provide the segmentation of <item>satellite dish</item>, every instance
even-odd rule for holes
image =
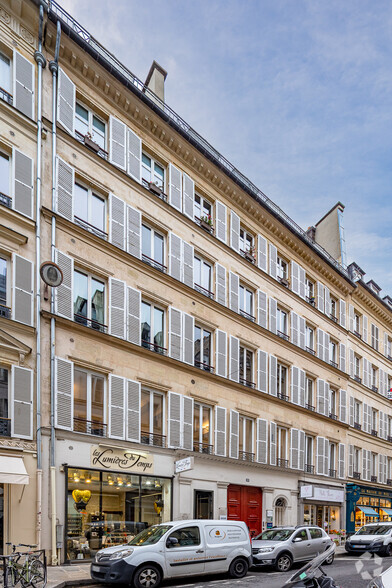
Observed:
[[[63,281],[63,273],[59,266],[53,262],[43,262],[40,268],[40,274],[42,279],[47,285],[52,287],[56,287],[60,286]]]

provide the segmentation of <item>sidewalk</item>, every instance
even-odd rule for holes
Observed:
[[[90,585],[94,584],[90,576],[90,561],[89,563],[65,565],[63,566],[48,566],[47,571],[48,582],[47,583],[47,588],[62,588],[66,586],[77,586]]]

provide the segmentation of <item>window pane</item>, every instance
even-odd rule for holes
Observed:
[[[193,425],[194,429],[194,442],[199,444],[201,435],[200,426],[200,405],[196,404],[195,403],[194,410],[194,421]]]
[[[203,363],[210,365],[211,361],[210,362],[211,352],[211,333],[205,330],[204,329],[203,336]]]
[[[203,263],[202,269],[203,273],[202,278],[202,287],[208,290],[209,292],[211,289],[211,268],[207,263]]]
[[[164,314],[162,310],[155,308],[154,309],[154,343],[160,347],[164,347],[163,334],[163,314]]]
[[[8,418],[8,370],[4,368],[0,368],[0,418]],[[7,430],[7,422],[0,422],[0,431],[2,432]]]
[[[4,258],[0,258],[0,304],[6,306],[7,304],[7,262]]]
[[[159,394],[154,394],[154,401],[153,424],[153,433],[159,435],[163,435],[163,396]]]
[[[243,286],[240,286],[239,303],[240,310],[246,311],[245,310],[245,290]]]
[[[154,165],[154,183],[158,186],[163,189],[164,187],[164,170],[161,166],[156,163]]]
[[[248,290],[246,290],[246,305],[245,310],[248,314],[252,315],[252,293]]]
[[[4,55],[5,54],[0,53],[0,86],[9,93],[11,93],[11,84],[10,63],[10,59]]]
[[[141,430],[150,433],[150,392],[142,391],[141,394]]]
[[[75,319],[84,324],[86,324],[86,321],[83,321],[83,317],[87,317],[88,315],[87,303],[88,299],[88,279],[86,275],[76,271],[74,273],[74,311]]]
[[[253,354],[250,350],[246,350],[246,378],[248,381],[252,381],[253,377]]]
[[[94,194],[93,193],[91,200],[91,217],[89,221],[93,226],[105,232],[106,227],[105,218],[105,200],[101,198]]]
[[[240,347],[240,365],[239,376],[241,380],[244,380],[244,348]]]
[[[201,281],[201,261],[199,258],[195,257],[194,258],[194,282],[199,285],[202,286]]]
[[[84,137],[88,133],[89,129],[88,122],[88,110],[79,104],[77,102],[76,107],[75,126],[75,130],[82,134]]]
[[[104,378],[93,374],[91,376],[91,420],[99,423],[103,423],[104,419]]]
[[[88,122],[88,110],[80,104],[78,103],[76,103],[76,114],[81,118],[87,122]]]
[[[246,439],[245,449],[246,451],[251,453],[253,449],[252,438],[252,422],[250,419],[246,419],[245,424],[246,428],[245,431],[245,441]]]
[[[243,451],[244,449],[244,444],[243,442],[244,438],[244,419],[243,417],[239,417],[239,451]]]
[[[88,215],[88,190],[81,186],[75,183],[74,190],[74,216],[89,222]]]
[[[142,302],[141,317],[141,326],[142,334],[141,332],[142,342],[142,346],[144,341],[150,343],[151,329],[151,306],[144,302]],[[149,345],[143,345],[147,347]]]
[[[142,253],[147,256],[147,257],[152,258],[151,245],[151,229],[147,227],[144,225],[142,225]]]
[[[75,368],[74,373],[74,418],[77,419],[87,420],[87,373],[79,369]],[[76,428],[82,429],[81,427],[76,426]]]
[[[202,412],[202,442],[206,444],[209,444],[210,440],[210,409],[207,407],[203,407]]]
[[[0,153],[0,193],[4,194],[8,196],[10,195],[10,190],[9,157],[4,154]]]
[[[93,116],[93,138],[96,143],[103,149],[105,148],[105,123],[100,120],[95,116]]]
[[[201,331],[200,327],[195,327],[194,332],[194,357],[195,363],[197,362],[201,362]]]
[[[101,282],[91,278],[91,292],[92,296],[91,301],[91,319],[101,324],[104,324],[104,284]]]
[[[151,180],[151,159],[148,157],[143,153],[142,156],[142,178],[148,182],[152,181]]]
[[[211,205],[208,201],[204,200],[203,201],[203,212],[205,216],[210,216],[211,214]]]
[[[201,218],[202,214],[201,209],[201,201],[200,196],[196,195],[195,194],[194,207],[194,215],[199,218]]]
[[[164,240],[162,236],[154,232],[154,260],[162,265],[164,265]]]

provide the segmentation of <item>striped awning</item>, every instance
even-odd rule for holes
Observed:
[[[365,506],[359,506],[358,504],[357,508],[363,512],[366,516],[377,517],[379,517],[379,515],[373,508]]]

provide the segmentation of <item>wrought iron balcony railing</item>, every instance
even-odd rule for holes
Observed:
[[[13,96],[8,92],[4,89],[0,87],[0,99],[6,102],[11,105],[13,104]]]
[[[74,432],[76,432],[98,436],[103,437],[107,437],[107,425],[101,422],[92,420],[88,420],[78,417],[74,417],[74,424],[73,428]]]
[[[214,234],[214,228],[212,224],[210,224],[204,220],[197,216],[194,216],[194,220],[196,224],[202,228],[202,229],[211,234]]]
[[[243,385],[254,389],[255,387],[255,383],[249,380],[243,379],[244,378],[239,378],[239,382]]]
[[[205,288],[198,284],[194,283],[194,289],[210,299],[214,299],[214,293]]]
[[[90,319],[80,314],[74,314],[74,321],[78,323],[88,327],[94,330],[101,331],[99,332],[107,333],[108,329],[107,325],[105,325],[99,322],[94,319]]]
[[[158,447],[166,447],[166,436],[160,434],[152,433],[151,433],[147,431],[141,431],[141,443],[144,444],[153,446]]]
[[[250,251],[248,250],[244,250],[240,249],[240,255],[245,259],[251,263],[254,264],[256,263],[256,259],[254,254]]]
[[[209,444],[203,443],[194,442],[193,447],[193,451],[196,452],[200,453],[209,454],[209,455],[213,454],[213,445]]]
[[[315,469],[314,465],[309,464],[305,464],[304,471],[309,474],[314,474]]]
[[[284,394],[285,393],[278,392],[277,394],[277,398],[278,398],[287,402],[289,401],[289,399],[288,395]]]
[[[359,430],[363,429],[362,428],[361,424],[356,422],[354,422],[354,429]]]
[[[150,342],[145,340],[142,340],[142,347],[144,347],[152,351],[160,354],[165,355],[167,354],[167,348],[162,347],[155,343]]]
[[[336,414],[332,413],[329,414],[329,418],[331,418],[333,420],[337,420],[338,418]]]
[[[11,420],[10,418],[0,417],[0,436],[3,437],[10,437],[11,435]]]
[[[89,149],[94,152],[102,158],[106,160],[108,160],[108,152],[95,143],[86,136],[79,132],[80,131],[75,130],[75,138],[80,142],[84,144]]]
[[[314,356],[315,356],[315,350],[311,348],[307,347],[305,348],[307,352]]]
[[[167,266],[164,265],[151,258],[144,254],[142,254],[142,260],[146,263],[164,273],[167,273]]]
[[[254,462],[255,458],[255,454],[251,452],[243,451],[239,451],[239,460],[243,461]]]
[[[360,376],[354,374],[353,379],[358,383],[362,383],[362,381],[361,377],[358,377]]]
[[[79,226],[93,234],[105,240],[109,239],[108,238],[108,234],[102,230],[98,228],[84,220],[76,216],[74,216],[74,220],[75,224],[79,225]]]
[[[153,185],[151,183],[144,179],[142,179],[142,182],[143,186],[157,197],[165,202],[169,201],[167,196],[163,191],[163,190],[158,189]]]
[[[305,406],[306,409],[311,411],[313,412],[315,411],[315,407],[313,405],[307,404]]]
[[[214,367],[206,363],[201,362],[197,360],[195,360],[195,366],[205,371],[207,371],[211,373],[214,373]]]
[[[377,477],[376,475],[372,475],[371,478],[371,480],[370,481],[374,483],[377,483]]]
[[[287,334],[280,331],[277,331],[277,335],[281,338],[287,341],[289,341],[289,336]]]
[[[337,474],[337,471],[333,469],[329,469],[329,477],[336,478]]]
[[[336,368],[338,368],[338,363],[334,362],[336,361],[330,360],[330,365]]]
[[[240,315],[249,320],[253,322],[255,322],[255,317],[252,315],[241,309],[240,308],[239,313]]]
[[[10,319],[11,317],[11,308],[1,303],[0,304],[0,317]]]
[[[359,480],[360,480],[361,476],[360,472],[353,472],[353,478]]]
[[[12,198],[7,195],[0,192],[0,205],[4,206],[11,209],[12,207]]]
[[[375,437],[379,436],[378,435],[378,434],[377,430],[373,429],[371,431],[371,435]]]
[[[278,458],[277,461],[277,466],[283,468],[287,468],[289,467],[289,463],[287,459]]]

